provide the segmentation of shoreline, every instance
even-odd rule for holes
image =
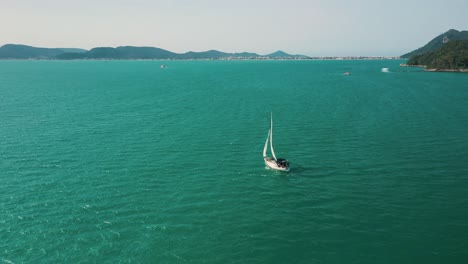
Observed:
[[[350,57],[346,58],[340,57],[320,57],[298,58],[264,58],[260,57],[258,58],[211,58],[189,59],[159,59],[157,58],[151,59],[131,58],[127,59],[105,58],[101,58],[97,59],[93,58],[79,59],[64,59],[42,58],[29,58],[25,59],[19,58],[0,58],[0,61],[307,61],[330,60],[342,61],[359,60],[401,60],[401,58],[377,57]]]
[[[425,72],[451,72],[468,73],[468,69],[453,69],[435,68],[430,68],[428,69],[426,65],[416,65],[400,64],[400,67],[410,67],[423,68]]]
[[[423,71],[430,72],[455,72],[464,73],[468,73],[468,69],[440,69],[434,68],[436,69],[426,69]]]

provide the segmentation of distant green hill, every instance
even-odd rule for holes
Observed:
[[[196,52],[190,51],[186,53],[182,54],[178,54],[177,58],[180,59],[216,59],[225,58],[229,57],[229,53],[222,52],[215,50],[208,50],[210,51],[200,52]]]
[[[127,46],[123,47],[116,47],[118,48],[104,47],[94,48],[87,52],[79,54],[71,54],[67,53],[57,56],[57,59],[226,59],[233,58],[240,59],[263,58],[270,58],[274,59],[285,58],[308,58],[307,56],[299,55],[291,55],[284,52],[280,51],[267,55],[261,55],[254,53],[243,52],[241,53],[228,53],[215,50],[211,50],[202,52],[195,52],[191,51],[180,54],[168,51],[163,49],[150,47],[136,47]]]
[[[90,51],[83,54],[85,58],[92,59],[170,59],[176,57],[178,54],[165,50],[157,48],[149,47],[141,47],[124,46],[115,48],[107,47],[100,47],[91,49]]]
[[[236,57],[253,58],[257,57],[261,57],[262,56],[256,53],[243,52],[241,53],[232,53],[233,56]]]
[[[86,59],[86,56],[87,52],[75,53],[70,52],[66,53],[63,53],[58,55],[53,59],[66,60],[82,59]]]
[[[286,53],[280,50],[279,50],[275,52],[267,55],[267,56],[272,57],[282,57],[280,58],[292,56],[292,55]]]
[[[115,48],[111,47],[97,47],[88,51],[83,49],[71,48],[40,48],[23,45],[8,44],[0,47],[0,59],[58,59],[62,60],[85,59],[119,59],[123,60],[128,59],[229,59],[233,58],[236,59],[269,58],[273,59],[296,58],[308,58],[307,56],[299,55],[291,55],[284,52],[280,51],[264,56],[254,53],[243,52],[241,53],[228,53],[215,50],[211,50],[202,52],[189,52],[181,54],[158,48],[152,47],[143,47],[123,46]]]
[[[58,48],[61,50],[65,53],[82,53],[87,52],[87,50],[78,48]]]
[[[434,51],[440,48],[446,43],[450,41],[457,40],[468,40],[468,31],[458,31],[454,29],[450,29],[450,30],[440,35],[433,39],[424,46],[413,51],[405,54],[400,57],[405,58],[409,58],[416,55],[420,55],[425,53]]]
[[[83,58],[90,59],[215,59],[226,58],[232,55],[231,54],[213,50],[202,52],[189,52],[181,54],[176,53],[168,51],[163,49],[151,47],[138,47],[127,46],[123,47],[119,47],[115,48],[105,47],[94,48],[87,52],[82,54]],[[67,59],[68,54],[64,54],[58,57],[60,59]],[[73,59],[73,56],[70,57]]]
[[[410,58],[407,63],[409,65],[425,65],[427,69],[440,69],[449,70],[468,69],[468,40],[454,40],[446,43],[440,49],[420,55],[417,55]]]
[[[54,58],[58,55],[64,53],[63,49],[55,48],[41,48],[23,45],[13,44],[6,44],[0,48],[0,58],[5,59],[43,59]]]

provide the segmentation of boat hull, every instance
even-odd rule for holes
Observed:
[[[266,166],[270,168],[275,170],[288,172],[291,169],[288,167],[279,167],[276,162],[276,161],[268,157],[264,158],[264,159]]]

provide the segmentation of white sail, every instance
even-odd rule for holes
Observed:
[[[277,160],[277,159],[274,152],[273,145],[273,128],[272,113],[271,114],[271,120],[270,135],[270,146],[272,154],[272,155],[275,161]]]
[[[268,145],[268,141],[270,136],[270,131],[269,129],[266,141],[264,146],[263,153],[263,157],[265,158],[267,157],[266,153]]]
[[[282,171],[286,171],[286,172],[290,170],[288,161],[284,159],[280,159],[279,162],[274,152],[273,145],[273,125],[272,116],[271,114],[270,127],[270,128],[268,132],[267,139],[266,139],[263,151],[263,156],[265,163],[266,166],[272,169]],[[267,154],[268,145],[268,141],[270,141],[270,146],[272,157],[268,157]]]

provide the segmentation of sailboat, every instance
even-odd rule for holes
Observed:
[[[290,170],[289,164],[291,164],[285,159],[281,158],[277,159],[273,148],[273,127],[272,114],[271,116],[271,120],[270,127],[264,147],[263,152],[263,156],[266,166],[267,166],[272,169],[282,171],[286,171],[286,172]],[[266,153],[268,148],[268,142],[271,144],[269,144],[271,151],[272,157],[268,157]]]

